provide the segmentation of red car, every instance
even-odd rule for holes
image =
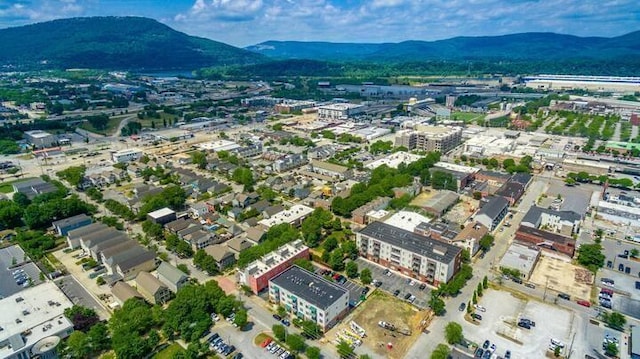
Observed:
[[[272,339],[270,338],[265,339],[263,342],[262,342],[260,346],[263,348],[265,348],[268,344],[272,342]]]
[[[613,290],[606,288],[601,288],[600,294],[601,293],[605,293],[609,295],[609,296],[613,296],[614,293]]]
[[[590,307],[591,305],[590,301],[584,300],[579,300],[578,299],[577,304],[587,307]]]

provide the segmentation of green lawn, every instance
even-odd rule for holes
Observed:
[[[173,358],[174,355],[180,352],[184,352],[185,350],[179,345],[180,344],[174,343],[164,349],[153,356],[154,359],[169,359]]]
[[[481,113],[463,112],[453,112],[451,115],[451,119],[456,119],[464,121],[466,123],[472,122],[478,119],[484,118],[485,115]]]
[[[163,120],[166,120],[167,124],[167,128],[171,127],[172,120],[176,120],[177,116],[175,115],[167,114],[163,112],[160,112],[160,118],[153,118],[145,116],[143,119],[136,118],[131,121],[140,122],[143,128],[152,128],[152,122],[156,123],[154,128],[159,129],[163,128]]]
[[[88,121],[84,122],[83,121],[79,127],[90,132],[105,135],[105,136],[113,134],[122,120],[122,118],[110,118],[105,129],[103,130],[98,130],[93,127]]]
[[[0,193],[12,193],[13,189],[12,185],[15,183],[21,182],[32,179],[34,178],[20,178],[22,179],[18,179],[10,181],[1,182],[0,185]]]

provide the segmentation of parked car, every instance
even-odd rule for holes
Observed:
[[[422,283],[423,284],[420,284],[419,288],[420,290],[424,290],[426,288],[426,284]]]
[[[404,297],[405,300],[410,300],[408,299],[412,296],[411,295],[410,293],[406,293]]]
[[[531,326],[529,324],[525,322],[519,321],[517,325],[522,328],[527,329],[531,329]]]
[[[290,321],[286,319],[282,319],[281,322],[284,325],[288,327],[290,326]]]
[[[475,358],[482,358],[483,354],[484,354],[484,349],[480,348],[478,348],[475,353]]]
[[[280,321],[283,319],[278,315],[276,314],[272,314],[274,315],[272,316],[275,320]]]
[[[487,349],[489,348],[490,344],[491,344],[489,340],[485,340],[482,346],[482,348],[486,350]]]
[[[462,302],[459,306],[459,311],[464,311],[466,307],[466,303]]]
[[[504,359],[511,359],[511,351],[509,350],[508,349],[505,353]]]
[[[473,319],[481,321],[482,320],[482,316],[481,315],[476,313],[472,313],[471,316]]]
[[[565,293],[560,293],[559,292],[558,297],[565,300],[570,300],[570,295],[569,295]]]
[[[578,304],[582,306],[588,307],[592,306],[591,305],[590,301],[586,300],[578,300],[577,303]]]
[[[605,294],[609,296],[610,297],[612,297],[614,293],[613,290],[606,288],[601,288],[600,292],[601,294]]]
[[[397,290],[395,290],[393,294],[397,297],[399,295],[400,291],[398,288]]]
[[[480,305],[476,304],[474,304],[474,308],[479,311],[484,312],[486,311],[486,308]]]

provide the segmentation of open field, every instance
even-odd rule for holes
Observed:
[[[119,125],[123,118],[110,118],[105,129],[103,130],[98,130],[91,125],[88,121],[82,122],[79,127],[80,128],[97,134],[101,134],[106,136],[114,134],[115,130],[117,129]]]
[[[590,299],[591,285],[593,278],[584,268],[576,266],[567,261],[549,256],[542,255],[531,277],[530,281],[541,287],[547,285],[548,289],[569,294],[574,299]],[[576,280],[581,277],[588,280]],[[590,279],[590,283],[585,283]]]
[[[174,357],[177,353],[184,352],[184,350],[179,344],[175,343],[173,343],[164,349],[153,356],[154,359],[170,359]]]
[[[366,331],[366,336],[363,340],[363,345],[367,346],[378,354],[390,358],[403,358],[408,350],[420,334],[418,326],[426,312],[419,311],[409,304],[401,300],[380,291],[376,291],[338,326],[330,331],[327,336],[331,340],[336,339],[336,334],[349,329],[349,322],[354,321]],[[398,332],[393,332],[378,326],[378,321],[385,321],[394,325],[400,330],[405,329],[410,330],[411,335],[404,335]],[[388,344],[393,345],[389,350]]]
[[[470,123],[484,118],[485,114],[481,113],[465,112],[453,112],[451,115],[451,119],[454,120],[461,120],[465,122],[466,123]]]

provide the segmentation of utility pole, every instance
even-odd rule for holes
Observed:
[[[572,354],[572,348],[575,340],[576,332],[574,332],[572,338],[567,355],[567,359],[571,359],[570,358]]]

